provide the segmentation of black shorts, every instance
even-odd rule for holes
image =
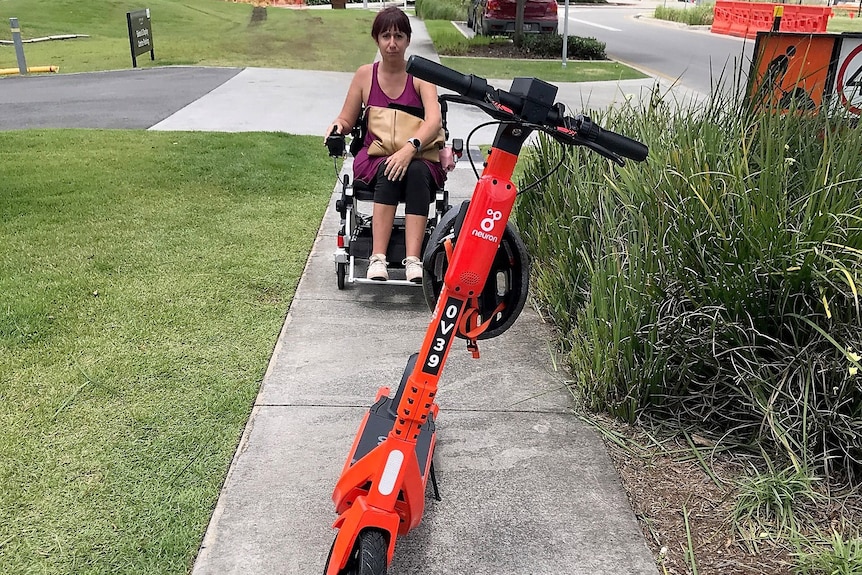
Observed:
[[[422,160],[412,160],[408,167],[405,177],[398,181],[391,181],[383,174],[387,164],[383,161],[378,168],[377,173],[370,186],[374,191],[374,202],[387,205],[396,205],[400,202],[405,202],[405,214],[427,216],[429,211],[429,205],[434,198],[436,193],[437,185],[429,168]]]

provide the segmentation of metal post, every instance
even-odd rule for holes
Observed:
[[[567,64],[567,50],[568,38],[569,4],[569,0],[565,0],[565,2],[563,32],[562,62],[562,67],[566,68]]]
[[[19,71],[21,75],[27,74],[27,68],[23,48],[23,44],[21,38],[19,23],[17,18],[10,18],[10,23],[13,42],[14,43]]]

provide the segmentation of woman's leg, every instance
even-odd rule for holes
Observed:
[[[366,275],[367,279],[380,280],[388,280],[388,274],[386,256],[393,226],[398,202],[403,192],[403,181],[389,181],[384,174],[385,163],[381,163],[373,182],[374,200],[372,215],[372,253],[369,259],[369,266]]]
[[[427,216],[409,215],[405,213],[405,255],[408,257],[416,257],[421,259],[421,253],[425,232],[427,225]]]
[[[405,178],[406,183],[405,198],[405,245],[407,257],[415,257],[421,259],[421,252],[428,218],[429,206],[437,187],[430,170],[422,160],[413,160],[409,166]]]
[[[386,254],[394,222],[396,211],[396,206],[374,202],[373,206],[372,217],[372,254]]]

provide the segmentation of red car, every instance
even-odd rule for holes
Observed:
[[[510,35],[515,32],[516,0],[473,0],[467,10],[467,26],[475,30],[477,34],[489,35],[506,34]],[[556,0],[527,0],[525,5],[523,31],[527,33],[549,33],[556,34],[558,30],[557,4]]]

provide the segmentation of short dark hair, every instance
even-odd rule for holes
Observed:
[[[376,42],[379,35],[391,29],[394,29],[407,35],[408,39],[411,39],[412,31],[409,19],[405,13],[397,7],[391,6],[379,12],[375,18],[371,30],[371,34]]]

